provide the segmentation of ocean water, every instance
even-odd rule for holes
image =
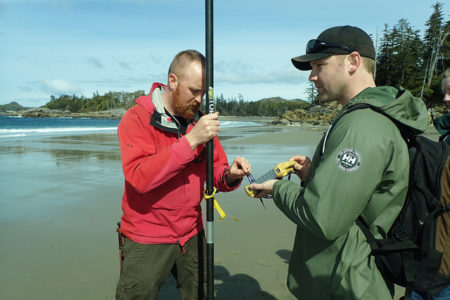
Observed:
[[[42,136],[75,134],[84,133],[115,132],[119,123],[119,120],[109,119],[92,119],[84,118],[80,119],[70,118],[26,118],[16,117],[0,116],[0,139],[20,137]]]
[[[122,214],[121,205],[124,184],[117,133],[118,120],[54,118],[49,119],[0,117],[0,216],[0,235],[5,242],[0,247],[2,266],[0,285],[0,299],[32,299],[36,300],[61,299],[114,299],[114,292],[119,273],[117,247],[116,224]],[[242,188],[249,183],[244,179],[242,186],[230,193],[218,193],[217,197],[225,213],[240,220],[236,222],[229,218],[221,223],[217,222],[216,266],[221,268],[221,274],[229,274],[227,283],[232,283],[233,274],[246,273],[245,283],[260,281],[260,273],[271,274],[261,278],[260,285],[251,286],[262,291],[268,291],[279,299],[291,299],[284,287],[287,265],[274,253],[290,251],[294,228],[269,199],[265,201],[265,208],[261,205],[260,200],[249,198]],[[299,140],[299,145],[281,145],[267,141],[252,144],[250,138],[260,134],[283,132],[283,127],[268,126],[263,120],[259,122],[243,120],[221,121],[220,139],[230,162],[237,156],[244,156],[252,165],[254,177],[258,177],[278,163],[287,160],[292,154],[311,153],[312,147],[301,148],[301,132],[292,136],[292,140]],[[255,255],[253,247],[246,246],[249,236],[255,236],[256,229],[269,238],[257,241],[259,255]],[[239,286],[228,286],[224,280],[217,291],[239,290]],[[267,272],[267,265],[273,265],[271,272]],[[167,296],[160,299],[177,299]]]
[[[79,118],[28,118],[4,116],[0,116],[0,140],[13,138],[42,136],[60,136],[78,134],[101,133],[115,133],[119,124],[120,120],[114,119],[101,119]],[[260,126],[265,124],[261,122],[239,121],[221,121],[221,128],[231,128],[253,126]]]

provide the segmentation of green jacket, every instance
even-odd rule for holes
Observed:
[[[433,120],[434,126],[440,135],[441,135],[440,140],[445,140],[448,145],[450,145],[450,137],[449,139],[450,131],[450,113],[448,113],[438,118]]]
[[[289,268],[288,281],[288,288],[297,298],[306,300],[345,299],[391,299],[392,284],[385,282],[377,268],[369,246],[363,233],[354,222],[361,215],[376,237],[385,236],[399,212],[406,196],[409,166],[409,157],[407,147],[396,126],[385,116],[370,109],[359,109],[342,117],[329,134],[322,139],[315,152],[308,175],[302,187],[290,181],[279,181],[274,184],[273,197],[276,204],[285,215],[297,225],[297,230]],[[359,103],[368,103],[378,107],[397,120],[419,132],[423,132],[427,125],[427,110],[422,100],[414,97],[407,91],[400,92],[391,87],[377,87],[366,89],[345,105],[337,117],[354,104]]]

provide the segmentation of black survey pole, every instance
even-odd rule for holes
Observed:
[[[214,109],[213,74],[213,0],[205,0],[206,34],[206,114],[214,113]],[[207,235],[207,299],[210,300],[214,299],[214,197],[207,199],[206,207]],[[206,145],[207,156],[206,163],[206,173],[207,177],[206,182],[206,194],[211,196],[214,192],[213,164],[214,148],[213,140],[209,140]]]

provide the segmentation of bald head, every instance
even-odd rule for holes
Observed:
[[[190,65],[193,62],[199,62],[204,70],[205,68],[205,57],[199,52],[195,50],[185,50],[178,53],[174,58],[169,68],[168,75],[175,74],[179,79],[183,79],[186,74],[185,73],[186,67]]]

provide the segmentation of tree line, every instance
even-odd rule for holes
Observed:
[[[63,95],[57,98],[52,95],[50,101],[44,106],[50,109],[67,110],[73,113],[80,113],[100,111],[111,110],[121,108],[127,109],[133,105],[136,98],[145,94],[145,91],[141,90],[133,92],[109,92],[103,95],[99,95],[97,91],[91,98],[81,97],[74,95],[71,96],[67,95]]]
[[[233,97],[230,99],[225,99],[222,94],[214,99],[215,105],[215,110],[220,112],[221,115],[232,116],[270,116],[272,117],[279,116],[289,110],[304,109],[312,105],[308,102],[300,99],[291,100],[287,100],[280,97],[274,97],[258,100],[260,101],[245,101],[243,96],[239,94],[237,99]]]
[[[422,38],[420,32],[411,27],[407,19],[400,19],[398,23],[391,28],[386,24],[382,35],[378,49],[377,60],[376,85],[388,85],[396,87],[402,87],[411,91],[414,95],[423,99],[427,105],[440,102],[442,98],[441,76],[444,72],[446,68],[450,67],[450,20],[445,20],[442,3],[437,2],[432,7],[433,11],[425,25],[425,32]]]
[[[133,92],[109,92],[104,95],[94,94],[91,98],[79,97],[75,95],[64,95],[57,98],[52,95],[50,101],[44,107],[76,113],[81,113],[110,110],[122,108],[127,109],[134,105],[136,98],[145,94],[143,90]],[[277,116],[282,114],[288,110],[294,110],[298,108],[306,108],[311,104],[301,99],[291,100],[286,100],[279,97],[269,98],[254,102],[245,101],[241,94],[237,99],[233,97],[230,99],[226,99],[221,95],[215,98],[215,110],[218,111],[223,115],[244,116]],[[205,103],[203,103],[202,110],[205,111],[204,107]]]
[[[387,85],[410,90],[414,95],[423,99],[427,106],[431,106],[442,101],[441,76],[446,68],[450,67],[450,20],[446,20],[443,11],[444,3],[436,2],[432,7],[432,13],[425,25],[425,31],[422,37],[420,31],[412,28],[407,19],[401,19],[392,28],[385,24],[381,37],[372,37],[377,48],[376,69],[376,85]],[[317,92],[314,86],[311,82],[306,91],[307,101],[298,100],[285,100],[278,97],[260,100],[254,102],[246,101],[242,95],[226,99],[221,95],[215,98],[215,109],[223,115],[250,116],[278,116],[286,111],[318,104]],[[134,92],[109,92],[104,95],[95,94],[90,98],[64,95],[57,98],[52,95],[45,107],[52,109],[68,110],[72,112],[90,112],[123,108],[127,109],[133,105],[136,98],[146,93],[141,90]]]

